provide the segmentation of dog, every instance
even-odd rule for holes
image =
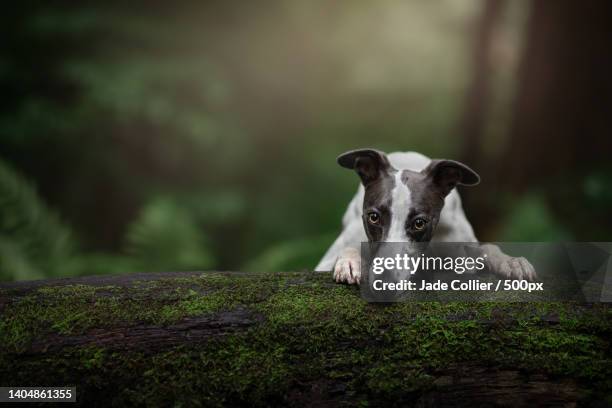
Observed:
[[[315,271],[333,271],[334,280],[339,283],[357,284],[361,283],[361,258],[359,250],[361,242],[402,242],[413,243],[436,242],[455,242],[478,243],[477,238],[463,210],[460,197],[455,187],[459,185],[474,186],[480,182],[479,175],[463,163],[451,160],[431,159],[417,152],[396,152],[388,154],[374,149],[357,149],[342,154],[336,159],[340,166],[356,171],[361,181],[358,191],[350,203],[343,217],[343,230],[316,267]],[[535,281],[537,277],[534,267],[523,257],[512,257],[505,254],[495,245],[488,244],[479,246],[488,263],[488,269],[501,277],[508,279]]]

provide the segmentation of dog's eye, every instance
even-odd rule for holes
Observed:
[[[369,214],[368,212],[368,221],[370,224],[377,225],[380,223],[380,216],[378,213],[374,212],[370,212]]]
[[[413,223],[413,228],[418,231],[420,231],[424,229],[426,225],[426,220],[425,220],[422,218],[417,218]]]

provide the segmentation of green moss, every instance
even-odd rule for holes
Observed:
[[[7,349],[16,351],[26,348],[32,340],[45,332],[54,331],[60,334],[67,334],[90,325],[94,325],[99,322],[98,315],[91,312],[90,304],[105,303],[102,299],[95,301],[94,297],[97,290],[113,291],[115,288],[101,288],[97,289],[89,286],[76,285],[72,286],[41,288],[31,295],[27,296],[12,304],[3,312],[0,324],[0,339]]]
[[[453,364],[469,363],[484,366],[497,366],[570,378],[603,395],[612,388],[608,379],[612,366],[610,355],[611,314],[607,305],[582,306],[570,303],[462,303],[410,302],[388,305],[367,303],[360,299],[358,288],[332,284],[328,275],[283,273],[266,275],[207,274],[202,276],[140,283],[134,288],[99,288],[79,286],[38,290],[6,308],[0,322],[0,338],[11,346],[0,354],[0,379],[11,375],[29,381],[41,380],[44,372],[54,372],[63,383],[79,382],[86,389],[115,384],[114,404],[123,405],[153,405],[204,406],[244,404],[253,405],[284,405],[289,392],[308,394],[314,386],[321,394],[363,402],[394,401],[399,405],[409,404],[433,386],[438,372]],[[7,353],[16,353],[26,348],[32,338],[50,330],[61,335],[71,335],[91,328],[143,322],[170,324],[188,316],[199,316],[242,306],[263,316],[262,322],[248,330],[212,339],[193,347],[175,347],[147,355],[134,351],[111,351],[95,347],[67,349],[44,360],[11,358]]]
[[[82,365],[85,369],[98,369],[102,368],[106,358],[107,352],[105,349],[99,347],[93,346],[86,346],[75,350],[79,355],[80,361]]]
[[[28,348],[33,339],[50,332],[66,335],[83,333],[92,328],[111,327],[120,323],[127,324],[138,322],[157,324],[171,324],[188,316],[194,316],[216,312],[220,310],[230,310],[240,304],[250,304],[260,302],[298,275],[294,274],[254,275],[250,276],[214,273],[188,278],[170,278],[157,281],[136,283],[134,288],[105,286],[101,287],[81,285],[58,286],[41,288],[9,305],[0,317],[0,340],[10,351],[21,351]]]
[[[151,361],[151,367],[145,374],[151,381],[144,382],[134,389],[132,396],[142,401],[159,401],[160,394],[165,395],[162,405],[176,401],[181,401],[186,405],[224,405],[249,401],[256,405],[261,405],[262,401],[274,399],[280,401],[289,384],[290,369],[283,360],[284,355],[283,350],[275,349],[260,350],[258,345],[250,345],[239,338],[229,338],[223,342],[210,344],[207,348],[200,350],[186,350],[179,348],[155,356]],[[193,400],[189,400],[184,396],[192,396]]]
[[[159,312],[159,317],[158,322],[167,324],[178,320],[183,317],[190,316],[194,316],[212,313],[220,310],[233,308],[234,303],[226,293],[220,291],[206,295],[199,295],[193,290],[189,290],[187,294],[180,300],[175,303],[163,306]]]
[[[356,291],[339,286],[330,288],[321,286],[316,284],[288,287],[281,291],[277,292],[260,305],[259,310],[263,311],[271,324],[299,324],[310,321],[331,322],[352,321],[364,315],[366,304],[358,298]]]

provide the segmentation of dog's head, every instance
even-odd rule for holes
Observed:
[[[393,168],[384,152],[371,149],[363,149],[346,152],[338,157],[338,163],[343,167],[355,170],[359,176],[365,188],[363,207],[363,224],[370,242],[426,242],[430,240],[438,223],[445,197],[458,185],[476,185],[480,181],[478,174],[462,163],[450,160],[433,160],[426,168],[419,172]]]

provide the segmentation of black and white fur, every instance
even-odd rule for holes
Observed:
[[[426,242],[430,241],[445,242],[478,242],[473,230],[463,210],[460,197],[454,186],[461,185],[473,186],[481,180],[476,173],[464,164],[450,160],[434,160],[415,152],[396,152],[388,155],[375,149],[361,149],[344,153],[338,157],[338,163],[343,167],[355,170],[361,179],[362,183],[343,216],[343,231],[316,266],[315,271],[333,271],[336,282],[361,283],[361,260],[359,250],[361,242]],[[489,244],[480,246],[488,261],[489,270],[505,278],[534,281],[537,275],[532,265],[523,257],[514,258],[502,253],[497,246]]]

